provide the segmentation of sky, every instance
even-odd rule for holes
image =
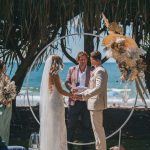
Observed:
[[[72,36],[66,37],[68,52],[73,58],[76,58],[77,54],[81,51],[83,51],[84,47],[84,36],[82,35],[76,35]],[[100,37],[100,42],[98,50],[102,53],[102,57],[106,56],[105,55],[105,52],[103,51],[104,47],[103,48],[101,41],[102,43],[103,38],[107,35],[102,34]],[[71,62],[67,59],[69,58],[64,57],[66,56],[61,53],[63,52],[58,52],[58,55],[62,56],[64,62]],[[73,33],[77,33],[74,28],[72,28],[70,33],[73,34]],[[115,60],[111,58],[106,62],[115,62]],[[95,46],[96,45],[96,41],[94,41]]]
[[[83,51],[84,47],[84,39],[83,35],[77,35],[73,36],[70,36],[66,38],[67,42],[67,48],[71,49],[72,50],[68,50],[68,52],[72,57],[76,58],[77,54],[79,53],[77,52]],[[81,21],[79,16],[78,16],[73,20],[71,21],[73,22],[72,25],[70,20],[68,23],[68,27],[70,30],[70,34],[78,33],[77,32],[77,26],[79,23],[79,21]],[[105,36],[107,36],[106,33],[102,33],[100,36],[100,42],[98,50],[102,53],[102,57],[103,57],[107,54],[104,53],[107,51],[104,51],[104,47],[102,45],[102,41]],[[131,36],[132,34],[132,25],[133,27],[132,23],[131,25],[126,27],[126,36]],[[61,56],[63,56],[63,61],[66,62],[71,62],[64,56],[63,55],[61,51],[59,54]],[[112,58],[108,58],[110,59],[106,62],[114,62],[116,61]],[[94,43],[96,46],[96,41]]]

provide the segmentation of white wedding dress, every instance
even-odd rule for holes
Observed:
[[[40,150],[67,150],[67,137],[65,121],[65,112],[64,108],[63,99],[62,95],[58,92],[55,86],[56,85],[52,85],[52,90],[49,90],[48,85],[49,71],[52,61],[52,56],[48,58],[45,64],[42,79],[40,91]]]

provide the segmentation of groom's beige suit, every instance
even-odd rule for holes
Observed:
[[[91,119],[92,125],[93,130],[96,142],[96,149],[99,150],[106,150],[106,146],[105,133],[103,126],[103,110],[107,108],[107,84],[108,76],[106,70],[101,66],[99,66],[95,68],[91,74],[90,80],[89,87],[86,91],[82,92],[82,94],[83,100],[87,100],[88,102],[88,108],[90,112]]]

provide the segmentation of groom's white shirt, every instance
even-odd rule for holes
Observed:
[[[107,84],[108,76],[106,70],[101,66],[99,66],[95,68],[92,73],[90,79],[89,88],[83,92],[81,93],[83,97],[83,99],[88,101],[88,109],[91,110],[102,110],[107,108]]]

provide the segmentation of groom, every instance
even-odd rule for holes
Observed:
[[[99,51],[95,51],[93,52],[92,52],[90,57],[91,63],[91,65],[95,67],[95,68],[92,73],[90,79],[90,84],[88,89],[83,92],[79,94],[75,94],[75,99],[82,99],[82,101],[88,101],[88,109],[90,112],[90,114],[92,125],[93,130],[96,142],[96,150],[106,150],[106,144],[105,133],[103,125],[103,110],[107,108],[107,84],[108,76],[106,71],[101,65],[101,54]]]

